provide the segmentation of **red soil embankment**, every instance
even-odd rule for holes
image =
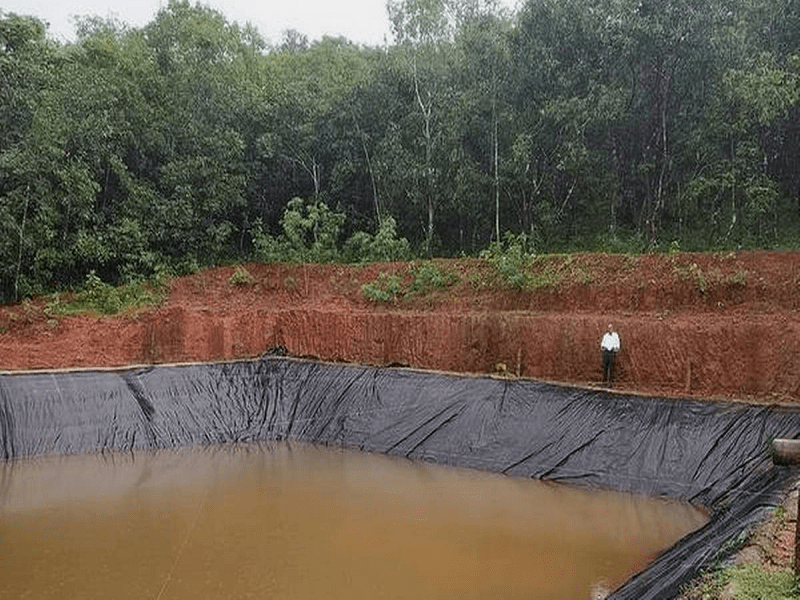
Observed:
[[[620,390],[680,396],[725,397],[759,401],[800,402],[800,252],[751,252],[739,253],[629,256],[588,254],[543,258],[532,267],[547,282],[534,292],[499,288],[487,263],[474,260],[435,261],[440,270],[456,273],[460,281],[444,289],[429,288],[384,306],[366,300],[360,287],[387,272],[409,280],[412,270],[408,264],[334,265],[245,265],[252,280],[239,286],[233,284],[234,267],[222,267],[175,280],[163,306],[128,316],[47,318],[37,304],[3,307],[0,316],[0,370],[76,367],[99,367],[237,359],[257,356],[275,347],[284,347],[290,355],[377,365],[399,364],[422,368],[475,373],[497,372],[580,385],[600,384],[599,340],[609,322],[619,331],[622,342],[616,386]]]

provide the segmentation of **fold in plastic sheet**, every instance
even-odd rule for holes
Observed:
[[[796,469],[771,464],[770,440],[800,437],[800,411],[775,407],[638,397],[548,385],[530,381],[452,375],[399,369],[327,364],[283,358],[265,358],[258,361],[89,372],[14,374],[0,375],[0,455],[8,459],[35,455],[181,447],[190,445],[290,439],[341,446],[576,485],[612,489],[684,500],[706,507],[712,515],[708,524],[676,543],[610,597],[617,599],[670,598],[704,566],[720,558],[718,551],[764,515],[764,510],[777,504],[797,474]]]

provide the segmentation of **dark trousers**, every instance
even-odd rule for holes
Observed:
[[[603,362],[604,382],[611,383],[613,376],[615,358],[616,356],[616,352],[609,350],[603,349]]]

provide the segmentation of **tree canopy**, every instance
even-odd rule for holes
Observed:
[[[798,246],[800,222],[800,20],[797,0],[528,0],[513,14],[490,0],[388,0],[387,13],[396,39],[383,47],[365,47],[342,38],[314,40],[290,30],[279,45],[269,46],[252,26],[240,26],[206,5],[172,0],[143,28],[89,16],[80,19],[75,43],[50,41],[44,24],[35,18],[0,12],[0,297],[5,302],[82,283],[90,272],[113,284],[141,280],[163,272],[181,273],[206,265],[245,260],[373,260],[382,255],[375,243],[421,256],[475,255],[507,234],[523,235],[531,252],[576,250],[641,251],[674,248],[701,250]]]

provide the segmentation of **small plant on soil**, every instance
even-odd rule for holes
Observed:
[[[748,273],[745,269],[739,268],[735,273],[730,276],[729,281],[730,285],[737,287],[746,287]]]
[[[284,288],[288,291],[294,292],[298,290],[299,286],[296,278],[290,275],[284,279],[283,284]]]
[[[229,281],[234,286],[251,286],[255,284],[255,279],[244,266],[237,266]]]
[[[689,268],[689,273],[693,282],[695,286],[701,294],[705,294],[707,290],[707,282],[706,278],[701,269],[696,263],[692,263]]]
[[[364,296],[371,301],[379,303],[395,303],[401,299],[419,298],[434,291],[449,287],[459,281],[459,276],[455,273],[442,268],[432,261],[428,260],[421,263],[413,263],[408,270],[397,274],[382,273],[374,280],[363,285],[361,289]]]
[[[411,271],[413,277],[407,294],[419,295],[424,294],[433,289],[439,289],[448,287],[458,282],[459,278],[457,274],[443,269],[438,266],[432,261],[425,261],[420,265],[412,265]]]
[[[527,251],[527,238],[524,233],[517,236],[507,233],[503,242],[493,244],[479,255],[490,264],[499,280],[512,288],[523,289],[529,282],[528,270],[533,260],[533,255]]]
[[[362,294],[368,299],[374,302],[381,303],[385,303],[396,302],[401,289],[401,282],[398,276],[385,273],[381,273],[377,279],[362,286]]]
[[[485,260],[492,270],[491,281],[482,287],[510,287],[514,289],[533,291],[558,288],[568,275],[584,283],[591,282],[591,275],[587,273],[577,264],[572,265],[574,257],[570,255],[535,255],[527,250],[528,243],[526,234],[514,235],[507,234],[503,243],[493,245],[481,253],[481,258]]]
[[[737,600],[789,600],[800,599],[800,585],[792,570],[788,568],[782,568],[771,570],[766,570],[759,565],[750,564],[746,565],[725,567],[711,574],[707,574],[692,592],[688,592],[682,597],[702,599],[720,598],[725,594]]]
[[[143,306],[158,304],[162,301],[165,295],[165,285],[157,283],[134,283],[118,287],[112,286],[103,282],[92,270],[87,276],[83,289],[72,294],[63,296],[56,293],[49,298],[44,311],[47,316],[52,317],[83,312],[92,312],[109,315],[115,314]]]
[[[684,281],[691,281],[696,289],[703,295],[708,291],[708,282],[705,274],[703,273],[702,268],[695,263],[692,263],[685,267],[674,267],[676,274]]]

